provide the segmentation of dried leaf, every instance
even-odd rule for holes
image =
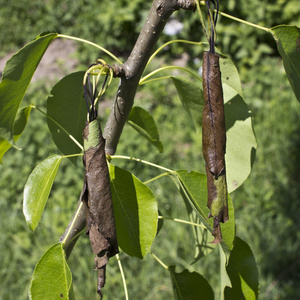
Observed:
[[[206,164],[208,196],[208,201],[207,205],[210,210],[209,217],[214,217],[214,230],[213,235],[216,237],[213,243],[217,243],[221,242],[222,238],[220,226],[220,222],[226,222],[228,218],[227,190],[225,168],[226,133],[223,94],[219,61],[219,56],[208,52],[204,52],[203,61],[203,88],[204,104],[202,122],[202,132],[203,154]]]
[[[113,256],[119,252],[118,247],[113,207],[112,197],[110,187],[110,181],[105,152],[105,141],[102,135],[101,128],[96,118],[93,122],[87,123],[83,132],[84,144],[84,155],[83,160],[85,168],[85,178],[83,190],[81,196],[87,207],[87,214],[86,218],[87,226],[87,233],[89,236],[92,249],[95,255],[95,265],[98,270],[98,294],[102,297],[100,290],[105,285],[105,267],[109,258]]]

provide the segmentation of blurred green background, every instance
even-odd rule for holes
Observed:
[[[275,43],[270,35],[257,29],[220,17],[217,29],[218,33],[217,45],[223,53],[230,55],[239,70],[244,91],[245,99],[253,115],[253,122],[258,144],[253,171],[245,184],[232,194],[236,214],[237,234],[249,244],[255,256],[260,274],[260,299],[299,299],[300,261],[300,183],[300,107],[288,83]],[[17,144],[24,149],[20,151],[12,149],[4,156],[0,171],[1,176],[0,185],[0,299],[26,299],[31,276],[35,265],[46,249],[57,241],[67,225],[75,207],[82,187],[83,169],[79,161],[77,168],[67,160],[62,163],[41,222],[35,233],[28,231],[22,211],[22,196],[24,184],[36,164],[57,151],[48,130],[45,118],[34,110],[25,131]],[[0,1],[0,58],[8,59],[10,55],[43,31],[54,31],[87,39],[102,45],[125,60],[129,53],[146,17],[152,1],[128,0],[18,1]],[[128,126],[124,130],[117,153],[137,157],[174,169],[204,170],[199,131],[195,131],[190,118],[184,113],[171,81],[163,80],[141,87],[138,91],[135,104],[143,107],[152,113],[157,124],[165,152],[161,154]],[[59,50],[56,63],[44,64],[45,70],[30,86],[23,103],[38,105],[45,110],[47,96],[57,80],[72,71],[86,69],[97,57],[108,59],[93,48],[72,43],[68,58],[64,50]],[[149,254],[143,261],[120,254],[128,285],[130,299],[172,299],[172,288],[168,273]],[[300,25],[300,8],[298,0],[262,0],[242,1],[231,0],[220,3],[220,10],[266,27],[282,24]],[[154,243],[152,250],[167,265],[176,264],[180,269],[189,268],[194,256],[193,232],[189,226],[165,221],[164,226]],[[93,269],[93,256],[87,239],[84,235],[79,241],[69,261],[73,276],[76,299],[98,299],[96,292],[96,273]],[[162,215],[187,219],[183,202],[171,180],[164,178],[150,185],[156,195]],[[156,58],[150,69],[170,63],[183,63],[195,71],[201,67],[202,49],[181,44],[174,44]],[[186,11],[174,12],[173,18],[183,24],[183,29],[172,36],[164,34],[158,44],[176,38],[204,41],[197,14]],[[219,254],[215,251],[192,267],[205,276],[212,286],[218,300],[218,286]],[[125,299],[116,259],[112,258],[107,271],[107,282],[103,291],[106,299]],[[137,163],[119,161],[119,165],[134,173],[142,180],[146,180],[158,174],[156,170]],[[117,79],[107,92],[101,112],[104,122],[109,112],[118,83]]]

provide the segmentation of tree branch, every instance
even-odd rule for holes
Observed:
[[[150,57],[153,52],[162,31],[168,19],[174,11],[180,9],[178,8],[195,10],[196,6],[196,2],[193,0],[154,0],[149,14],[143,28],[129,57],[122,67],[124,74],[120,81],[114,104],[109,117],[103,134],[106,141],[106,145],[105,149],[107,154],[112,155],[115,153],[119,139],[126,121],[133,105],[134,99],[140,78]]]
[[[154,0],[149,14],[132,51],[127,61],[121,66],[114,67],[118,74],[116,75],[121,77],[115,100],[109,117],[105,127],[103,135],[106,140],[105,152],[111,156],[115,153],[119,139],[126,121],[133,105],[135,95],[141,76],[161,34],[168,19],[174,11],[179,9],[196,10],[196,0]],[[60,239],[63,241],[72,224],[73,227],[65,242],[65,250],[68,257],[79,236],[75,236],[85,228],[85,207],[82,206],[81,211],[75,213],[65,232]],[[72,219],[77,218],[74,223]],[[81,199],[78,200],[80,204]]]

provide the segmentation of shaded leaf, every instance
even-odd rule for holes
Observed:
[[[23,202],[23,211],[28,227],[33,231],[37,227],[42,215],[52,187],[55,178],[61,161],[63,157],[58,155],[54,155],[49,157],[36,166],[30,175],[27,181],[24,189]]]
[[[128,124],[131,126],[140,134],[152,144],[159,149],[160,152],[163,152],[163,146],[160,140],[159,139],[159,135],[157,127],[153,118],[147,111],[140,107],[134,106],[136,107],[133,107],[129,115],[128,120]]]
[[[194,259],[192,263],[195,263],[203,257],[207,255],[213,251],[216,245],[217,244],[212,243],[214,239],[209,230],[204,229],[206,228],[198,227],[194,227],[195,241],[195,252]],[[194,223],[201,223],[199,222],[195,222],[194,220]]]
[[[75,154],[81,152],[80,148],[69,135],[70,135],[82,145],[83,144],[82,137],[82,133],[87,116],[86,109],[86,105],[83,96],[83,80],[84,72],[75,72],[65,77],[56,84],[51,91],[51,95],[47,98],[47,114],[68,132],[68,134],[61,129],[54,121],[47,117],[47,123],[53,139],[57,147],[64,155]],[[77,157],[71,157],[69,158],[75,165],[77,161]]]
[[[66,261],[65,254],[62,243],[58,243],[48,249],[39,261],[36,266],[32,277],[29,295],[31,300],[49,299],[53,300],[58,299],[69,299],[69,294],[72,282],[72,275],[70,271],[69,267]]]
[[[143,258],[149,250],[157,232],[158,214],[157,202],[153,194],[150,189],[132,174],[127,171],[110,164],[109,163],[109,168],[116,224],[118,240],[119,245],[128,255]]]
[[[169,77],[171,78],[175,86],[180,99],[184,108],[191,118],[200,124],[201,120],[201,116],[198,112],[203,109],[204,102],[201,82],[198,81],[194,82],[178,76],[173,76]],[[194,113],[197,112],[197,114]]]
[[[195,240],[195,252],[194,259],[192,263],[193,264],[205,256],[213,251],[216,245],[216,244],[211,243],[214,239],[209,230],[205,229],[207,228],[192,226]],[[182,196],[185,203],[186,208],[190,218],[191,223],[201,224],[201,217],[193,209],[190,203],[190,201],[181,187],[180,191],[181,195]]]
[[[300,101],[300,28],[295,26],[281,25],[274,27],[270,30],[276,42],[278,50],[283,60],[284,67],[291,86],[298,101]]]
[[[205,278],[199,274],[195,272],[190,272],[187,270],[185,270],[180,273],[176,273],[174,266],[170,266],[168,269],[170,273],[173,288],[174,296],[175,300],[214,300],[214,295],[213,291],[211,287]]]
[[[13,137],[15,143],[19,138],[23,132],[27,124],[28,119],[32,108],[31,106],[27,106],[20,109],[19,109],[15,119],[13,131]],[[2,138],[0,138],[0,164],[2,161],[2,159],[4,155],[12,146],[9,142]]]
[[[258,271],[255,260],[254,256],[248,244],[241,239],[237,237],[235,243],[234,247],[231,254],[228,265],[226,268],[232,284],[232,288],[226,287],[225,292],[225,300],[237,299],[254,300],[258,299],[259,289],[258,275]]]
[[[43,36],[40,36],[32,42],[28,44],[8,60],[4,69],[1,83],[0,84],[0,136],[13,144],[13,128],[16,115],[21,102],[33,75],[40,61],[51,42],[57,37],[57,33],[51,33]]]
[[[183,193],[185,194],[191,205],[201,218],[202,223],[207,227],[210,232],[214,231],[213,230],[213,223],[212,219],[207,219],[209,214],[209,210],[207,206],[207,183],[205,174],[193,171],[189,172],[185,170],[177,170],[176,173],[178,179]],[[234,243],[235,235],[235,231],[234,210],[231,198],[228,195],[228,202],[229,220],[225,224],[221,223],[221,227],[223,240],[222,239],[221,245],[226,254],[227,259],[228,258],[233,247]]]

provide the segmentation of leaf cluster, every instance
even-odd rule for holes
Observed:
[[[258,284],[255,280],[253,281],[249,280],[245,274],[243,274],[243,270],[239,270],[239,266],[235,265],[235,257],[237,257],[242,253],[244,258],[250,256],[252,261],[252,253],[248,246],[240,239],[236,239],[235,248],[233,248],[233,251],[230,257],[233,261],[228,260],[228,254],[223,247],[223,253],[221,250],[221,262],[222,270],[221,275],[222,281],[220,289],[222,293],[226,285],[230,287],[230,281],[233,283],[232,289],[226,286],[225,293],[225,297],[234,297],[236,290],[235,284],[242,285],[247,290],[239,291],[236,293],[244,292],[244,294],[250,293],[249,298],[256,298],[258,292],[257,288]],[[228,116],[232,115],[232,122],[230,118],[231,117],[227,118],[229,121],[227,125],[228,135],[229,135],[231,129],[235,128],[235,125],[237,125],[242,121],[248,120],[249,121],[242,124],[246,125],[247,123],[247,127],[252,133],[251,122],[248,122],[251,120],[251,116],[248,112],[247,106],[243,101],[243,97],[238,90],[233,88],[228,84],[226,92],[228,96],[228,105],[227,114]],[[149,118],[149,123],[145,123],[141,122],[140,115],[144,116],[142,119],[145,119],[145,116],[149,116],[146,111],[139,108],[135,108],[135,112],[133,109],[133,114],[131,119],[133,127],[145,138],[161,150],[162,149],[161,145],[161,141],[159,139],[158,135],[157,126],[153,127],[154,119]],[[208,284],[206,286],[205,280],[202,276],[186,270],[182,271],[178,271],[173,267],[169,264],[171,266],[166,268],[169,270],[174,288],[175,297],[180,298],[182,294],[182,290],[185,290],[185,294],[189,292],[186,290],[186,285],[195,280],[199,282],[204,280],[203,285],[208,287],[207,290],[208,300],[211,295],[211,290]],[[197,212],[197,204],[198,202],[194,199],[197,199],[197,196],[193,196],[194,190],[197,191],[197,190],[194,186],[196,181],[198,182],[202,180],[193,180],[201,173],[188,173],[185,171],[177,171],[176,173],[179,180],[179,187],[181,192],[184,196],[184,198],[192,203],[192,207],[196,208]],[[193,93],[188,93],[194,87],[189,85],[188,89],[186,84],[182,79],[173,76],[168,79],[171,79],[175,85],[175,87],[180,97],[180,99],[183,103],[185,107],[188,111],[190,110],[189,106],[191,103],[182,95],[188,95]],[[289,44],[280,43],[284,40],[283,39],[279,32],[282,28],[272,30],[277,35],[274,35],[277,40],[279,37],[279,43],[282,47],[282,49],[279,49],[280,54],[281,54],[286,62],[290,57]],[[119,171],[123,174],[122,178],[125,178],[127,176],[131,178],[130,180],[134,182],[135,189],[137,192],[138,188],[135,187],[141,184],[143,192],[140,194],[144,194],[146,193],[144,189],[145,185],[134,177],[131,173],[126,173],[128,171]],[[252,165],[252,159],[251,152],[248,148],[247,153],[248,159],[246,163],[250,171]],[[237,279],[234,275],[240,272],[242,280],[239,284]],[[297,76],[293,75],[289,78],[291,83],[298,80]],[[15,137],[17,132],[12,131],[10,138],[11,142],[13,139],[16,141]],[[291,65],[286,66],[286,70],[293,70],[294,64],[293,59]],[[233,186],[233,190],[244,181],[242,179],[240,183],[235,180],[232,181],[236,183]],[[146,244],[142,244],[146,247],[142,249],[144,251],[143,257],[146,252],[148,252],[150,246],[146,246]],[[128,254],[133,255],[136,253],[136,247],[133,252],[127,249]],[[38,223],[40,215],[44,209],[40,209],[39,216],[34,220]],[[50,129],[53,135],[58,131],[57,127],[54,129]],[[116,167],[111,167],[113,168],[112,177],[113,178],[115,172],[114,170],[120,170]],[[155,236],[152,234],[151,238],[145,238],[148,243],[152,239]],[[57,112],[51,112],[49,108],[49,115],[57,115]],[[254,137],[250,144],[255,147],[255,141]],[[296,85],[294,89],[296,95],[299,96]],[[230,149],[229,153],[233,153],[232,151],[238,147],[236,146]],[[231,139],[236,141],[238,139],[235,134]],[[53,172],[52,181],[48,187],[51,187],[55,174]],[[135,217],[131,218],[127,218],[124,222],[129,221],[136,218]],[[128,245],[126,241],[123,243],[125,250]],[[140,227],[136,225],[129,224],[128,227]],[[58,146],[63,153],[68,155],[70,153],[65,153],[66,151],[62,149]],[[281,176],[282,181],[286,180],[283,173]],[[184,282],[185,278],[190,278],[190,282]],[[154,231],[156,234],[156,227],[153,222],[152,226],[155,230]],[[52,249],[52,247],[46,254],[47,258]],[[235,110],[238,114],[239,118],[235,118]],[[198,210],[198,214],[200,209],[206,206],[202,204]],[[119,231],[125,229],[121,226],[119,226]],[[244,113],[240,113],[243,106],[244,108]],[[166,116],[169,113],[167,108],[165,112]],[[21,88],[26,88],[27,83],[25,81],[25,85]],[[48,195],[45,195],[45,201],[47,201]],[[205,214],[202,214],[202,219],[205,219]],[[255,267],[252,271],[257,274]],[[234,74],[230,73],[230,80]],[[62,160],[60,156],[57,156],[58,160]],[[183,179],[184,176],[187,176],[188,180]],[[39,263],[38,265],[35,271],[39,270]],[[64,255],[59,256],[64,260]],[[226,88],[226,80],[224,80],[224,84]],[[128,190],[124,192],[127,194],[130,192]],[[35,172],[38,174],[37,178],[39,178],[39,172]],[[59,244],[59,248],[61,251],[61,244]],[[242,120],[238,119],[243,115]],[[38,166],[38,167],[42,167],[43,163]],[[120,182],[122,181],[117,181],[117,183],[121,185]],[[222,72],[226,74],[226,69]],[[232,103],[236,103],[236,106],[232,105]],[[192,121],[188,123],[192,126]],[[174,160],[176,160],[177,156],[174,156]],[[34,171],[31,176],[35,176]],[[228,248],[228,243],[225,243],[227,248]],[[43,259],[39,262],[43,264]],[[17,111],[14,111],[14,114],[17,114]],[[78,131],[76,127],[75,129],[76,133]],[[118,188],[116,194],[119,194]],[[232,244],[229,248],[231,250],[232,248]],[[177,154],[181,153],[180,149]],[[245,178],[248,174],[246,171]],[[67,284],[68,289],[71,287]],[[236,132],[240,133],[240,129]],[[295,153],[293,151],[291,149],[291,153]],[[153,210],[157,212],[157,208]],[[234,219],[232,215],[230,219]],[[293,218],[290,222],[294,222]],[[70,147],[67,147],[68,152]],[[47,186],[47,183],[42,184]],[[122,186],[119,190],[122,191]],[[121,216],[125,215],[122,212]],[[195,90],[200,89],[196,87]],[[233,174],[237,173],[235,170]],[[141,236],[143,240],[143,233]],[[7,78],[8,78],[7,74],[10,72],[6,73]],[[224,269],[227,264],[226,270]],[[289,30],[291,28],[285,28]],[[61,126],[64,128],[67,126]],[[191,140],[193,137],[191,134]],[[118,199],[118,196],[114,197]],[[232,236],[232,233],[228,234]],[[238,249],[236,252],[234,249]],[[65,273],[65,267],[63,271]],[[248,290],[249,286],[251,290]],[[67,131],[70,132],[69,128]],[[237,152],[240,153],[239,149]],[[16,105],[19,101],[18,99]],[[193,105],[196,104],[192,102]],[[4,134],[5,138],[7,136]],[[241,134],[241,139],[243,136]],[[297,144],[297,141],[294,142]],[[136,202],[139,203],[139,200]],[[258,106],[262,104],[260,103]],[[199,107],[201,106],[199,103]],[[183,124],[185,124],[184,122],[183,120]],[[125,173],[128,175],[124,175]],[[35,179],[35,181],[37,180],[39,179]],[[271,197],[270,195],[267,197]],[[272,210],[273,208],[271,204]],[[139,215],[137,218],[139,219]],[[118,219],[122,219],[121,217]],[[157,218],[155,217],[153,220]],[[151,138],[156,137],[153,139]],[[189,179],[194,178],[191,180]],[[49,100],[50,103],[50,97]],[[30,107],[27,108],[30,109]],[[152,142],[155,141],[155,143]],[[294,145],[294,143],[291,144]],[[230,161],[230,159],[227,160]],[[243,161],[243,159],[240,160]],[[247,262],[244,263],[247,264]],[[296,36],[297,38],[297,33]],[[186,93],[185,91],[186,88]],[[196,106],[197,108],[197,103]],[[234,174],[233,177],[234,179]],[[151,197],[152,199],[152,194]],[[144,213],[147,214],[149,213]],[[201,220],[204,221],[206,220]],[[140,255],[135,255],[138,256]],[[230,276],[230,280],[229,279]]]

